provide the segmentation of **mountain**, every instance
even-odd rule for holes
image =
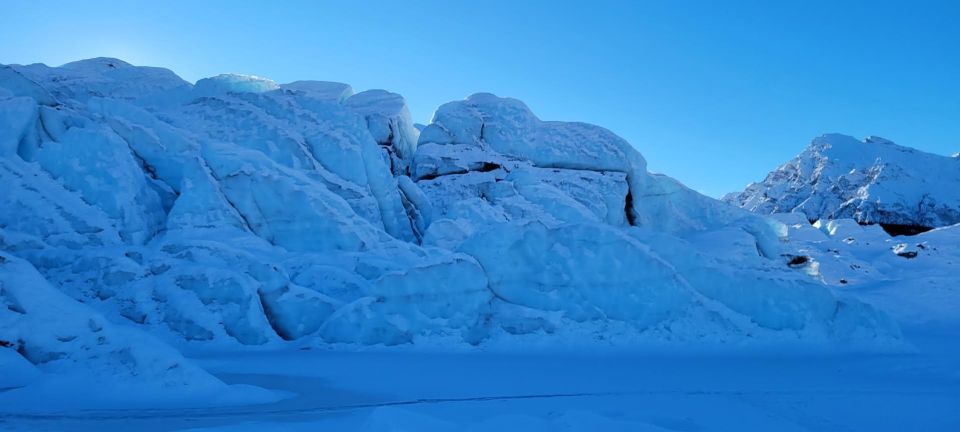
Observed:
[[[750,184],[743,192],[727,195],[724,200],[756,213],[796,212],[804,214],[810,221],[851,218],[862,224],[879,224],[892,233],[914,233],[960,223],[960,190],[956,186],[960,181],[960,159],[932,154],[899,145],[880,137],[869,137],[861,141],[845,135],[829,134],[817,138],[802,152],[793,159],[770,172],[762,182]]]
[[[695,344],[784,343],[841,346],[886,346],[899,343],[899,329],[886,315],[854,299],[838,296],[826,284],[791,266],[792,255],[784,250],[785,225],[696,193],[671,178],[647,172],[645,160],[635,148],[606,129],[584,123],[542,121],[520,101],[482,93],[439,107],[430,125],[414,126],[403,97],[380,89],[355,93],[347,84],[312,81],[279,84],[265,78],[227,73],[190,84],[166,69],[133,66],[120,60],[100,58],[58,66],[0,66],[0,251],[1,351],[44,372],[69,364],[115,377],[118,360],[131,380],[160,380],[168,390],[192,379],[212,388],[223,384],[182,359],[171,346],[220,348],[429,344],[474,346],[506,341],[541,340],[557,344]],[[125,336],[100,338],[97,333],[117,326]],[[71,320],[52,322],[64,310]]]

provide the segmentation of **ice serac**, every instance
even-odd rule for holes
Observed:
[[[203,96],[209,96],[230,93],[260,93],[275,90],[281,87],[271,80],[252,75],[234,74],[222,74],[216,76],[199,80],[194,87],[195,94]]]
[[[447,196],[451,189],[463,190],[462,186],[449,187],[448,183],[467,182],[476,191],[480,175],[504,184],[495,186],[504,190],[518,184],[527,184],[508,195],[528,202],[494,205],[502,218],[518,218],[509,213],[522,210],[525,218],[535,217],[548,224],[574,213],[593,214],[601,220],[614,225],[641,225],[678,233],[722,226],[744,218],[746,214],[693,191],[668,177],[647,172],[645,159],[632,145],[606,129],[588,124],[572,122],[542,121],[518,100],[483,93],[441,106],[436,112],[432,123],[422,130],[411,172],[424,188],[442,189],[436,196]],[[453,203],[434,203],[437,208],[454,208],[462,197],[462,193]],[[449,174],[468,174],[472,180],[448,179]],[[488,200],[503,193],[485,193],[480,196]],[[531,203],[541,210],[532,214],[529,208]],[[543,210],[544,206],[555,206],[557,211]],[[550,217],[530,216],[539,213]],[[477,192],[468,192],[472,196],[478,196]],[[759,233],[767,238],[771,233]]]
[[[442,241],[447,246],[458,237],[464,238],[490,224],[537,222],[549,227],[585,221],[625,226],[634,219],[635,209],[628,200],[633,188],[643,188],[646,173],[644,159],[623,140],[602,128],[586,124],[541,121],[520,101],[487,94],[476,94],[462,101],[448,103],[438,109],[432,122],[421,133],[411,168],[411,176],[430,201],[432,223],[428,225],[425,239],[432,242]]]
[[[396,183],[389,169],[389,163],[370,134],[366,119],[334,100],[321,100],[299,91],[278,90],[262,92],[229,92],[197,99],[176,109],[164,112],[165,119],[176,127],[197,135],[196,140],[217,145],[229,152],[231,145],[254,150],[278,164],[277,169],[292,169],[345,200],[356,214],[395,237],[411,241],[415,238]],[[216,152],[207,151],[207,159],[217,160]],[[284,191],[275,191],[281,197],[286,195]]]
[[[384,150],[390,163],[390,170],[396,175],[407,175],[409,163],[416,149],[419,132],[413,125],[410,113],[402,96],[382,90],[369,90],[351,96],[344,101],[345,106],[362,116],[366,121],[369,130],[374,139]]]
[[[414,173],[419,178],[441,175],[452,170],[444,166],[455,161],[453,171],[478,167],[491,168],[506,159],[522,161],[535,168],[605,172],[617,172],[625,175],[631,188],[639,190],[644,186],[646,164],[642,156],[625,141],[607,130],[596,126],[580,123],[541,121],[520,101],[481,92],[461,101],[445,104],[436,111],[433,121],[421,133],[419,145],[435,144],[452,146],[443,150],[434,148],[432,157],[428,156],[415,167]],[[441,154],[446,150],[450,155]]]
[[[960,190],[954,186],[960,181],[960,164],[956,158],[932,154],[899,145],[880,137],[869,137],[863,140],[839,134],[828,134],[817,138],[799,155],[768,174],[762,182],[750,184],[743,192],[728,195],[725,200],[756,213],[767,214],[787,212],[803,213],[810,221],[851,218],[862,224],[883,224],[894,232],[923,230],[960,223]]]
[[[226,198],[240,214],[254,233],[272,243],[292,251],[362,250],[366,244],[376,244],[378,233],[370,223],[357,215],[346,201],[309,175],[296,170],[280,166],[258,152],[242,149],[210,147],[204,154],[215,176],[223,187]]]
[[[478,93],[462,101],[448,103],[438,109],[431,124],[422,131],[421,141],[442,144],[488,145],[491,149],[501,154],[526,159],[541,167],[600,170],[627,172],[632,171],[645,172],[645,160],[628,143],[607,130],[597,126],[580,123],[542,121],[533,114],[526,105],[515,99],[503,98],[487,93]]]
[[[301,80],[286,84],[281,84],[280,88],[296,92],[301,92],[308,97],[323,100],[334,101],[341,103],[355,93],[349,84],[323,81]]]

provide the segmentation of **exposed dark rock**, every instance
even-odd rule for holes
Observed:
[[[892,236],[910,236],[926,232],[934,228],[932,227],[917,225],[889,224],[882,223],[880,225],[883,230]]]
[[[791,267],[801,267],[809,263],[810,259],[808,256],[798,255],[784,255],[790,260],[786,263]]]
[[[916,251],[904,251],[900,252],[897,252],[897,255],[908,259],[912,259],[918,256],[918,252]]]

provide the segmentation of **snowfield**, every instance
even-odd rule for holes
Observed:
[[[960,401],[956,350],[943,348],[958,332],[957,226],[893,238],[872,223],[929,227],[956,223],[955,162],[872,139],[884,155],[866,169],[840,155],[862,154],[844,137],[828,135],[762,186],[751,186],[736,202],[756,213],[698,194],[669,177],[648,172],[643,156],[625,140],[596,125],[541,120],[520,101],[483,93],[439,106],[430,125],[414,125],[402,96],[382,90],[355,92],[349,85],[316,80],[281,84],[259,77],[227,73],[188,84],[170,71],[100,57],[51,68],[42,64],[0,66],[0,351],[0,428],[34,430],[320,429],[341,430],[837,430],[954,430],[960,422],[951,408]],[[887,416],[868,417],[868,405],[888,407]],[[858,190],[836,195],[826,179]],[[823,181],[806,188],[810,169]],[[942,175],[933,180],[920,174],[934,168]]]

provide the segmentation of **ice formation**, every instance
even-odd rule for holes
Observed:
[[[837,297],[825,284],[788,265],[785,225],[695,193],[669,177],[647,173],[644,159],[629,143],[597,125],[541,121],[522,102],[483,93],[441,106],[429,126],[414,125],[402,97],[379,89],[357,93],[344,84],[305,80],[282,85],[257,77],[225,74],[190,85],[165,69],[136,67],[115,59],[93,59],[53,68],[42,65],[0,67],[0,248],[4,323],[2,367],[32,370],[54,357],[155,372],[165,380],[211,380],[202,372],[183,365],[171,379],[161,366],[182,362],[158,341],[144,349],[127,337],[99,346],[95,334],[120,325],[148,332],[173,345],[192,343],[228,346],[332,343],[393,345],[429,339],[479,344],[497,335],[544,335],[579,327],[600,331],[605,323],[676,342],[697,342],[719,333],[726,340],[885,344],[898,338],[898,330],[883,314],[853,300]],[[68,308],[72,318],[52,325],[42,321]],[[92,356],[91,343],[113,354]]]
[[[78,368],[97,379],[136,382],[140,385],[179,388],[191,387],[195,391],[224,391],[228,387],[219,380],[183,358],[177,351],[145,334],[141,330],[114,324],[88,306],[74,300],[48,284],[31,264],[6,253],[0,253],[0,356],[0,364],[3,368],[0,388],[19,387],[38,377],[38,366],[49,372],[73,372]]]
[[[743,192],[728,195],[725,200],[751,211],[764,214],[787,212],[803,213],[809,220],[853,219],[862,224],[882,224],[892,231],[913,232],[960,223],[960,191],[955,186],[960,179],[960,164],[956,158],[932,154],[901,146],[880,137],[869,137],[861,141],[845,135],[829,134],[814,139],[810,146],[793,159],[768,174],[762,182],[749,185]]]

